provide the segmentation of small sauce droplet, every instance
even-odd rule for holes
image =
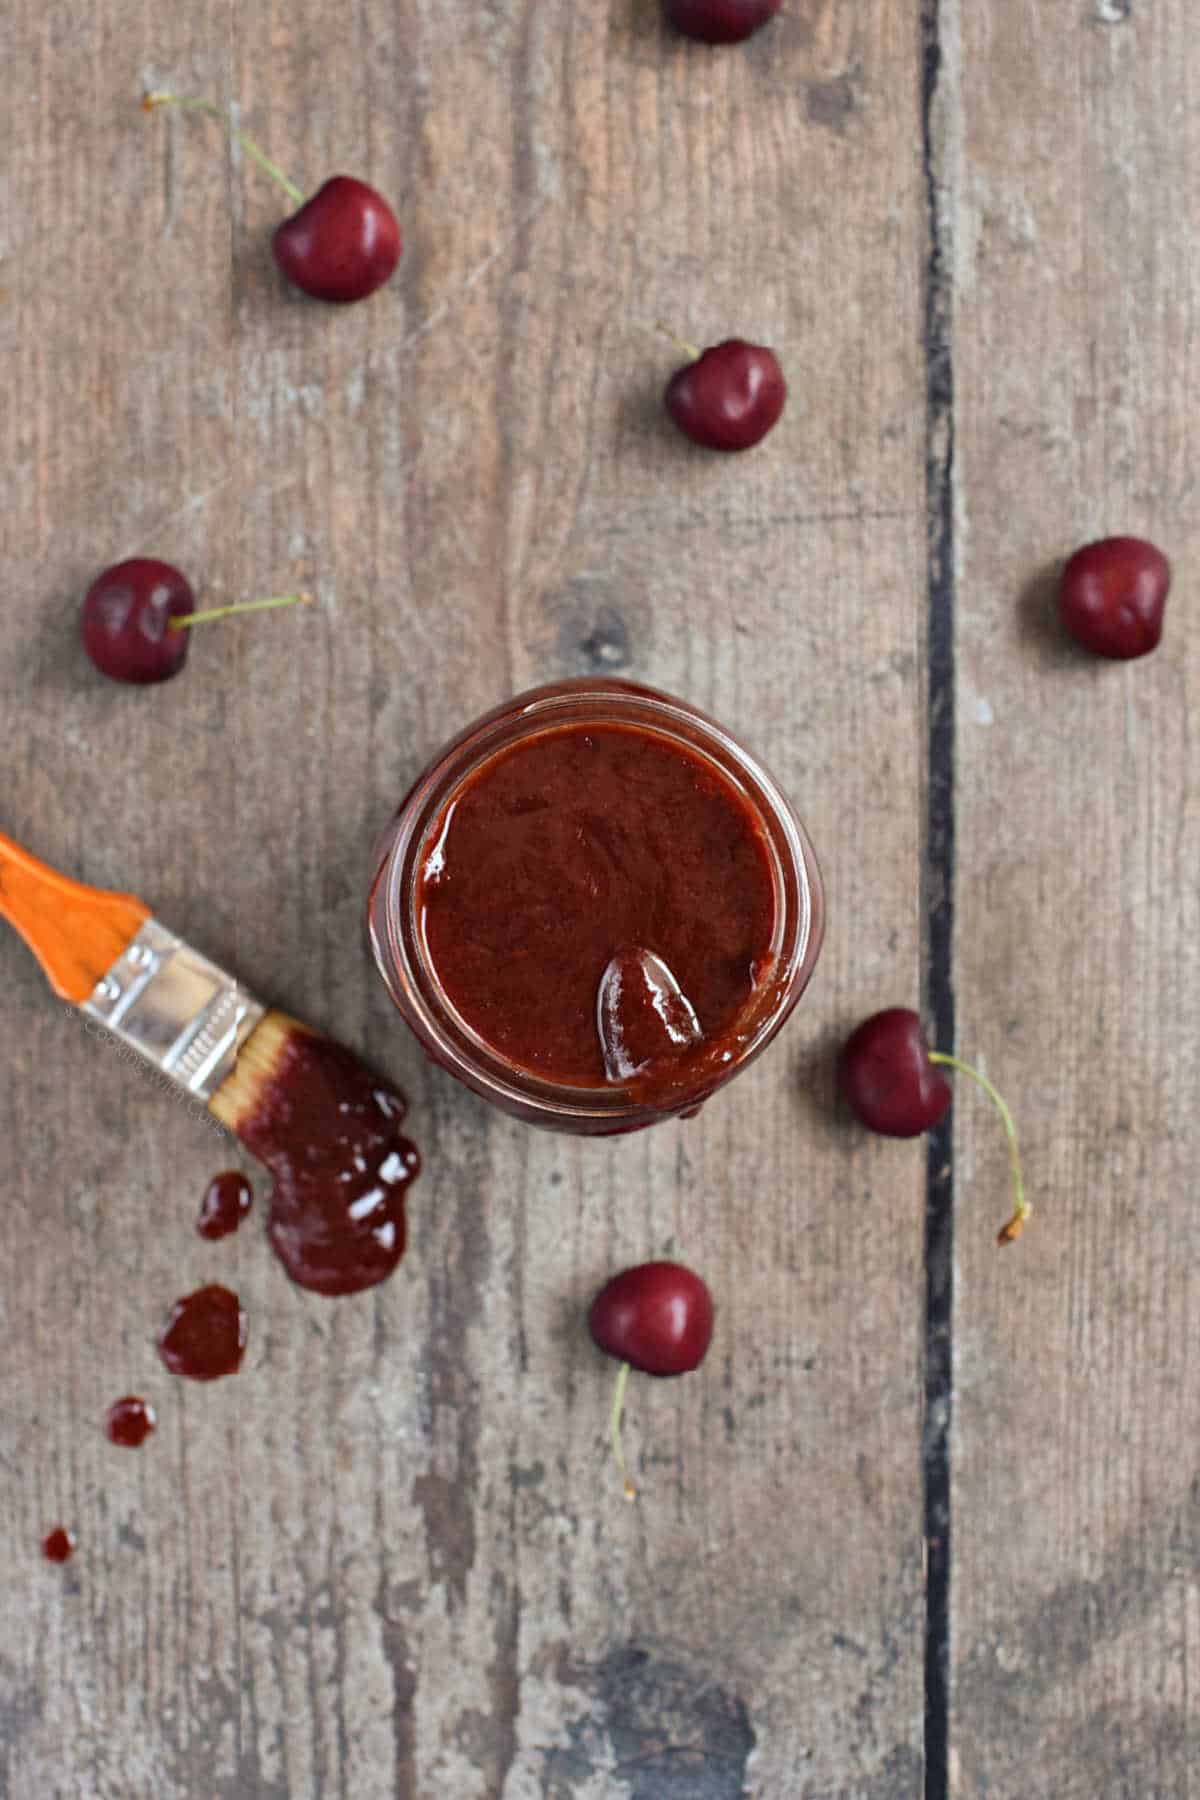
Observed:
[[[66,1528],[59,1526],[52,1529],[45,1537],[42,1544],[42,1553],[45,1559],[54,1563],[64,1563],[70,1559],[76,1546],[75,1535]]]
[[[159,1335],[158,1348],[161,1359],[170,1372],[196,1380],[211,1380],[236,1373],[240,1366],[247,1339],[247,1320],[237,1296],[221,1285],[211,1284],[176,1301]]]
[[[196,1224],[199,1235],[210,1240],[220,1239],[237,1231],[240,1224],[250,1211],[253,1203],[253,1192],[250,1184],[240,1171],[228,1171],[214,1177],[206,1190]]]
[[[113,1403],[108,1412],[105,1425],[106,1435],[113,1444],[131,1448],[138,1448],[154,1430],[157,1422],[154,1408],[139,1396],[125,1396]]]

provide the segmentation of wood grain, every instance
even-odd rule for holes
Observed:
[[[13,0],[0,90],[14,145],[1,322],[8,607],[0,633],[5,829],[80,879],[128,888],[267,999],[366,1051],[409,1090],[426,1168],[411,1200],[412,1251],[387,1288],[336,1304],[291,1289],[251,1225],[216,1250],[191,1231],[202,1188],[233,1148],[93,1042],[49,996],[15,939],[0,938],[5,1057],[0,1130],[9,1149],[0,1359],[0,1440],[7,1490],[0,1792],[18,1797],[375,1797],[912,1800],[921,1791],[920,1148],[866,1141],[833,1111],[830,1047],[861,1011],[918,992],[925,544],[920,290],[924,253],[916,10],[797,0],[760,40],[719,56],[665,37],[651,3],[257,0],[166,9],[134,0]],[[831,925],[817,984],[780,1045],[695,1122],[607,1145],[537,1135],[489,1113],[425,1065],[369,968],[361,928],[370,840],[438,743],[474,713],[532,682],[597,668],[678,690],[746,736],[793,793],[824,859]],[[277,197],[202,118],[140,114],[144,85],[240,101],[243,123],[303,185],[344,168],[395,196],[407,238],[396,282],[364,306],[329,312],[281,289],[266,246]],[[643,1499],[626,1508],[605,1456],[610,1374],[582,1330],[586,1301],[615,1266],[673,1250],[713,1278],[719,1334],[701,1375],[632,1392],[628,1432]],[[77,600],[100,565],[140,549],[181,563],[205,604],[304,585],[319,605],[211,629],[180,680],[140,693],[102,683],[75,639]],[[761,452],[723,462],[694,452],[664,428],[657,399],[673,361],[659,318],[688,338],[754,335],[778,345],[793,383],[788,415]],[[211,1278],[236,1286],[252,1322],[243,1374],[208,1390],[168,1380],[152,1336],[175,1296]],[[136,1457],[105,1443],[104,1408],[127,1390],[155,1401],[160,1430]],[[40,1534],[61,1518],[80,1538],[65,1572],[39,1563]]]
[[[1195,189],[1200,138],[1192,97],[1198,61],[1192,9],[1180,3],[1058,9],[989,2],[961,10],[961,53],[949,92],[945,173],[957,268],[955,348],[960,537],[958,580],[959,849],[956,924],[960,1046],[981,1056],[1017,1111],[1037,1214],[1017,1247],[993,1252],[990,1226],[1004,1202],[1004,1150],[993,1120],[966,1094],[955,1108],[958,1179],[951,1791],[1014,1800],[1183,1800],[1197,1791],[1200,1733],[1195,1694],[1200,1637],[1200,1459],[1197,1455],[1196,1094],[1200,792],[1193,722],[1200,664],[1190,613],[1197,555],[1191,406],[1198,257],[1183,220]],[[1164,645],[1141,663],[1103,666],[1071,653],[1051,623],[1052,572],[1074,545],[1113,531],[1146,534],[1165,547],[1177,571]]]

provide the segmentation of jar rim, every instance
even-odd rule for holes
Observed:
[[[376,872],[368,923],[373,952],[393,998],[429,1056],[476,1092],[529,1120],[575,1131],[621,1132],[696,1107],[765,1048],[795,1006],[810,976],[821,942],[823,919],[822,883],[811,843],[785,793],[767,769],[737,738],[691,703],[640,684],[604,677],[580,677],[526,690],[476,720],[448,742],[417,779],[387,833],[388,847]],[[488,762],[518,745],[561,728],[590,723],[636,727],[682,745],[708,762],[752,810],[768,851],[776,902],[771,951],[777,966],[759,998],[743,1010],[746,1028],[722,1063],[706,1066],[701,1055],[669,1105],[650,1105],[636,1096],[636,1083],[594,1087],[555,1082],[504,1057],[465,1021],[452,1004],[426,947],[418,915],[419,875],[435,833],[454,798]]]

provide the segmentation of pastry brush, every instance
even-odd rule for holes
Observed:
[[[88,887],[52,870],[0,831],[0,915],[11,923],[37,958],[53,990],[193,1099],[202,1102],[275,1176],[267,1235],[295,1281],[327,1294],[350,1293],[385,1278],[404,1253],[403,1192],[419,1170],[419,1154],[398,1129],[407,1105],[399,1091],[367,1070],[351,1052],[282,1012],[269,1010],[227,973],[160,923],[135,896]]]

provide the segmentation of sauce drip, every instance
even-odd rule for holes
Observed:
[[[107,1437],[115,1445],[132,1448],[138,1448],[155,1429],[157,1421],[154,1408],[139,1396],[125,1396],[114,1402],[107,1413],[105,1427]]]
[[[216,1240],[236,1232],[240,1224],[250,1211],[253,1203],[253,1191],[245,1176],[238,1171],[228,1171],[214,1177],[205,1192],[196,1224],[199,1235],[209,1240]]]
[[[193,1379],[207,1381],[236,1373],[240,1366],[247,1339],[247,1320],[236,1295],[220,1285],[214,1284],[199,1289],[176,1301],[157,1339],[160,1357],[170,1372]]]
[[[301,1286],[332,1297],[357,1292],[385,1280],[401,1260],[406,1246],[405,1194],[420,1169],[419,1153],[400,1128],[408,1107],[403,1094],[367,1069],[351,1052],[321,1035],[291,1031],[251,1112],[236,1125],[240,1140],[270,1171],[274,1179],[267,1225],[268,1238],[291,1278]]]

